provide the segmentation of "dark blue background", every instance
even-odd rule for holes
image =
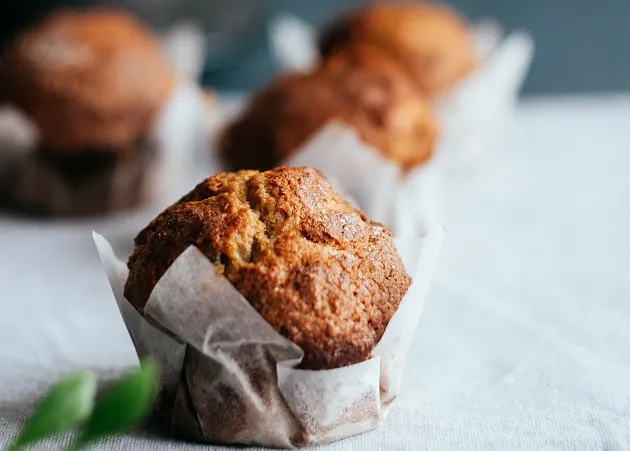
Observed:
[[[531,72],[525,84],[525,93],[551,93],[619,91],[630,90],[630,0],[452,0],[451,3],[472,19],[487,17],[495,17],[509,30],[518,28],[528,30],[535,37],[536,53]],[[217,85],[232,88],[246,88],[258,85],[272,75],[274,68],[262,39],[258,45],[249,50],[239,69],[214,74],[208,79]],[[271,0],[274,10],[291,11],[314,23],[321,23],[336,10],[359,3],[355,0]]]
[[[537,46],[533,67],[525,86],[525,93],[605,92],[630,90],[630,0],[451,0],[453,4],[473,20],[484,17],[496,17],[508,30],[519,28],[531,31]],[[219,70],[215,64],[206,74],[205,81],[219,88],[230,89],[253,89],[263,84],[274,74],[275,68],[267,47],[267,40],[264,26],[253,27],[246,40],[239,45],[229,59],[228,65],[223,64]],[[261,0],[257,3],[268,16],[278,11],[290,11],[315,24],[320,24],[336,11],[358,4],[361,0]],[[31,18],[55,4],[68,3],[85,3],[91,0],[0,0],[0,39],[10,36]],[[212,0],[212,8],[222,8],[234,4],[234,0]],[[204,3],[210,0],[197,0]]]

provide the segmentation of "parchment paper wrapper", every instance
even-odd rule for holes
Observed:
[[[492,21],[487,20],[474,25],[473,30],[480,66],[448,93],[435,100],[441,132],[436,154],[450,172],[464,170],[499,146],[506,125],[512,116],[512,111],[518,99],[518,94],[529,69],[534,49],[533,40],[529,34],[522,32],[514,32],[505,37],[499,25]],[[289,14],[282,14],[272,21],[269,32],[272,52],[281,68],[287,71],[309,71],[318,64],[317,32],[312,26]]]
[[[127,266],[116,258],[109,243],[100,235],[94,234],[94,239],[122,315],[139,356],[154,356],[162,365],[161,393],[157,409],[175,431],[189,437],[210,442],[234,444],[255,444],[272,447],[292,448],[329,442],[371,430],[382,422],[399,393],[406,353],[413,337],[431,281],[442,242],[443,230],[438,227],[422,238],[403,239],[396,242],[407,270],[415,279],[368,361],[332,370],[317,371],[296,369],[304,354],[300,348],[277,333],[195,247],[189,247],[172,265],[157,283],[141,316],[122,295],[127,275]]]
[[[190,86],[196,86],[201,78],[205,62],[207,47],[207,36],[199,22],[194,20],[184,20],[176,23],[161,36],[162,44],[165,54],[176,70],[182,80],[187,80]],[[203,142],[195,156],[202,161],[207,157],[208,134],[213,135],[223,122],[226,114],[219,96],[210,88],[196,88],[196,98],[190,97],[193,115],[185,118],[185,122],[194,121],[194,130],[201,130]],[[203,102],[199,104],[199,96]]]
[[[206,107],[197,86],[182,82],[175,90],[160,112],[149,135],[139,142],[133,150],[119,155],[97,149],[86,149],[86,153],[63,157],[55,157],[39,150],[37,132],[33,124],[16,110],[5,106],[0,112],[0,202],[4,206],[35,214],[66,215],[88,215],[126,209],[152,201],[171,202],[177,197],[173,194],[184,190],[182,176],[193,155],[201,147],[207,148],[209,128],[205,121]]]
[[[127,209],[143,203],[152,198],[151,185],[152,170],[158,163],[156,148],[150,143],[139,143],[133,151],[124,155],[119,155],[102,152],[93,152],[61,158],[49,156],[37,152],[7,156],[0,167],[0,203],[5,207],[26,213],[40,215],[73,216],[88,215]]]

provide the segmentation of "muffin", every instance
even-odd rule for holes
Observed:
[[[102,148],[123,152],[147,135],[158,110],[169,96],[174,85],[173,73],[161,53],[159,43],[148,30],[132,17],[120,11],[103,9],[90,9],[82,11],[61,10],[53,13],[38,24],[25,32],[8,48],[3,58],[2,81],[7,87],[6,98],[25,112],[37,125],[41,139],[53,151],[59,153],[80,152],[87,148]]]
[[[279,164],[288,157],[313,134],[331,120],[337,120],[355,129],[363,141],[377,150],[386,158],[405,168],[420,164],[430,158],[437,135],[437,130],[431,107],[406,73],[391,57],[366,44],[343,47],[331,55],[321,66],[311,73],[286,75],[280,78],[256,95],[243,115],[225,130],[219,144],[220,153],[233,170],[248,169],[266,170]]]
[[[472,70],[476,64],[474,44],[468,25],[460,15],[443,5],[425,2],[402,2],[376,3],[351,12],[332,22],[322,33],[319,44],[321,54],[325,59],[341,47],[356,43],[370,43],[393,57],[404,67],[424,93],[431,96],[447,91]]]
[[[61,214],[93,213],[128,207],[137,204],[144,196],[140,191],[144,184],[136,183],[156,155],[151,138],[151,131],[160,110],[173,91],[175,79],[172,69],[162,55],[158,40],[134,18],[121,11],[97,8],[83,10],[61,10],[54,12],[20,35],[4,52],[0,69],[0,84],[5,86],[4,99],[25,114],[38,130],[39,142],[24,169],[26,174],[38,174],[26,181],[19,176],[22,195],[10,194],[17,203],[27,202],[29,207]],[[90,191],[95,197],[83,200],[81,193]],[[118,198],[112,200],[101,196]]]
[[[381,337],[411,283],[389,232],[380,224],[370,221],[335,193],[325,178],[315,169],[281,167],[267,172],[245,171],[218,174],[204,181],[154,220],[137,236],[135,249],[128,262],[129,274],[125,287],[125,298],[141,313],[156,283],[180,254],[191,245],[196,246],[234,286],[261,316],[279,333],[301,347],[305,355],[300,367],[317,370],[342,367],[366,360]]]

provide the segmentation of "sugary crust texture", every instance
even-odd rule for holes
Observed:
[[[334,21],[323,31],[320,41],[320,51],[325,58],[339,48],[350,44],[365,43],[376,46],[397,59],[407,70],[424,93],[431,96],[447,91],[471,71],[477,64],[472,36],[465,19],[452,10],[441,4],[426,2],[394,1],[377,3],[350,12]]]
[[[157,113],[172,91],[174,84],[174,73],[163,55],[158,40],[133,17],[121,11],[99,8],[91,8],[84,10],[60,10],[52,13],[37,25],[24,32],[5,52],[0,70],[0,84],[5,86],[5,99],[23,110],[38,126],[40,137],[45,146],[56,153],[82,152],[87,148],[99,148],[122,152],[135,148],[134,144],[148,133]]]
[[[294,74],[279,78],[255,97],[244,114],[225,131],[219,146],[222,155],[234,170],[245,169],[266,170],[278,165],[326,123],[334,119],[353,127],[365,142],[402,167],[411,167],[430,159],[437,136],[437,128],[430,105],[418,91],[406,73],[390,57],[369,46],[359,45],[346,47],[335,53],[317,70],[309,74]]]
[[[281,168],[266,172],[248,171],[218,174],[206,180],[155,219],[137,236],[135,250],[128,263],[130,272],[124,295],[141,313],[153,288],[165,271],[188,246],[195,245],[208,257],[243,296],[278,332],[300,346],[305,352],[302,368],[317,369],[335,368],[360,362],[369,357],[411,283],[389,232],[382,225],[370,221],[336,194],[321,173],[309,168]]]

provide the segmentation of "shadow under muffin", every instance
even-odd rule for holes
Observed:
[[[86,216],[129,209],[152,199],[151,185],[152,169],[160,159],[154,145],[147,143],[139,143],[135,148],[124,154],[96,149],[86,150],[76,155],[56,155],[40,150],[26,154],[16,154],[5,158],[4,168],[0,168],[0,205],[8,210],[34,217],[41,216]]]

